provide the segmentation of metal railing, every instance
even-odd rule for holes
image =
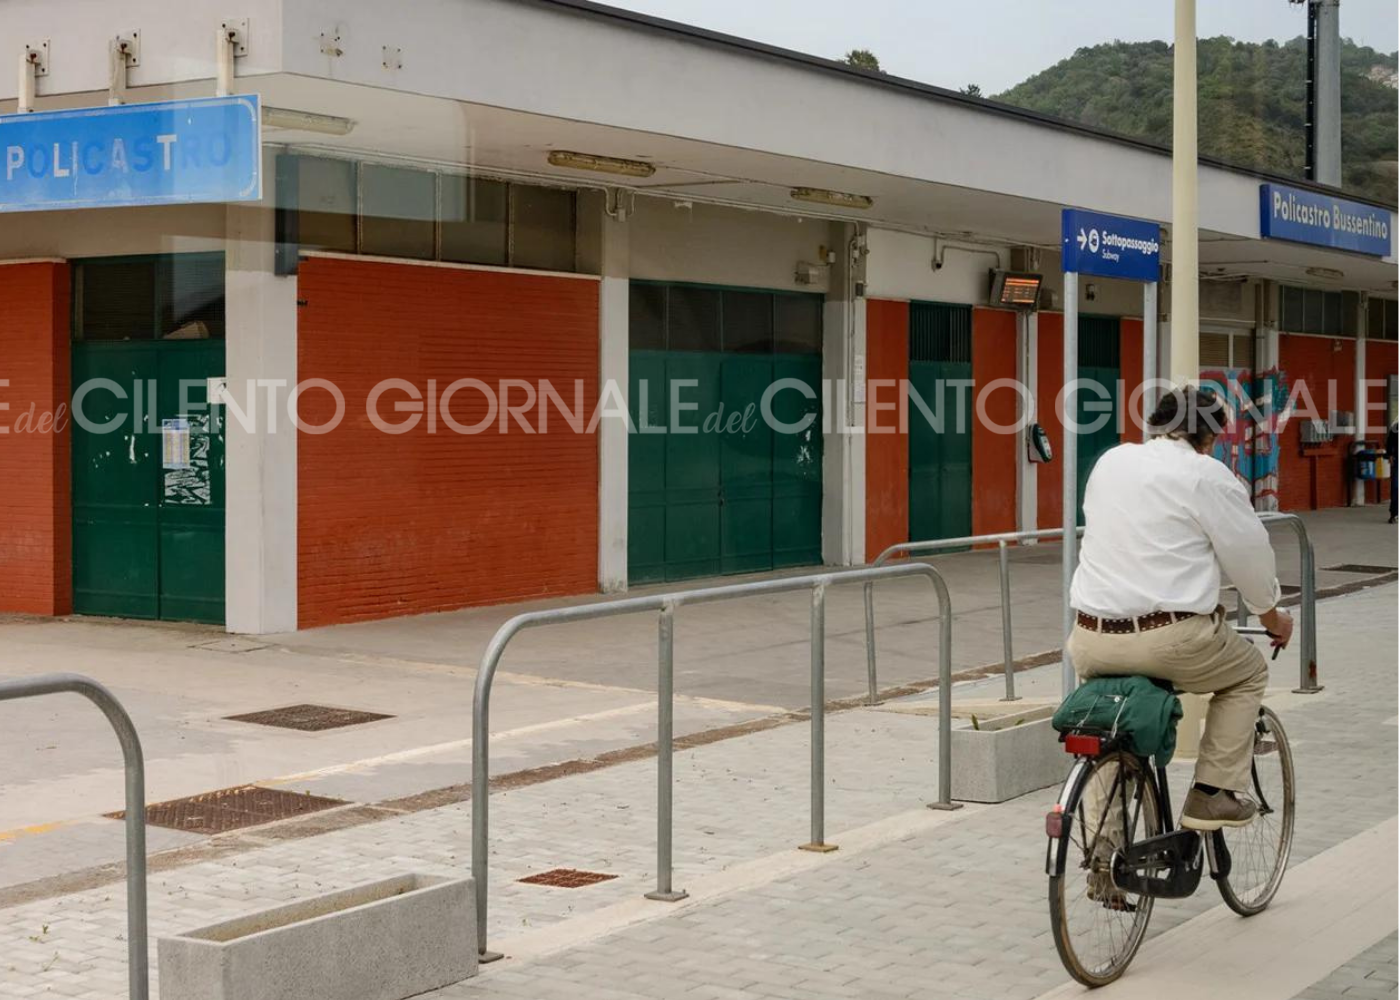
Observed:
[[[59,693],[75,693],[84,696],[99,708],[111,724],[120,742],[125,762],[127,918],[127,928],[130,1000],[149,1000],[147,925],[144,763],[138,734],[128,714],[113,694],[99,682],[78,674],[60,673],[0,682],[0,702]]]
[[[1323,688],[1318,682],[1316,619],[1316,573],[1314,549],[1305,524],[1298,514],[1266,511],[1258,516],[1266,525],[1287,523],[1297,535],[1299,551],[1300,577],[1299,651],[1300,669],[1300,683],[1295,693],[1310,694],[1320,692]],[[1245,611],[1242,597],[1239,608]],[[1246,619],[1241,618],[1239,623],[1243,624]]]
[[[1018,700],[1015,690],[1010,591],[1009,543],[1030,540],[1062,538],[1063,530],[1057,528],[898,543],[887,548],[871,563],[878,568],[895,556],[929,554],[951,549],[993,544],[998,545],[1003,651],[1006,691],[1005,702]],[[867,665],[868,705],[877,705],[878,695],[874,615],[873,585],[866,585],[864,594]],[[1077,533],[1082,535],[1084,530],[1081,526]]]
[[[1015,692],[1008,544],[1019,541],[1062,538],[1063,528],[898,543],[888,547],[871,564],[880,568],[893,556],[929,554],[951,549],[998,544],[1003,650],[1006,691],[1005,701],[1019,700]],[[1315,554],[1304,520],[1298,514],[1279,512],[1261,512],[1259,516],[1264,525],[1288,524],[1297,535],[1300,555],[1300,610],[1298,631],[1300,651],[1300,683],[1295,693],[1316,693],[1324,689],[1318,683],[1316,625],[1316,581]],[[874,627],[873,585],[864,587],[867,665],[868,705],[877,704],[877,660]],[[1247,626],[1249,614],[1242,595],[1237,595],[1237,625]],[[1076,534],[1083,536],[1084,528],[1080,525]]]
[[[672,783],[674,699],[673,652],[675,611],[682,606],[810,589],[811,708],[810,841],[803,849],[817,851],[835,850],[824,839],[825,594],[829,587],[907,577],[923,577],[931,582],[937,598],[940,627],[938,654],[939,687],[939,798],[929,808],[958,809],[951,799],[951,686],[952,614],[948,588],[937,570],[925,563],[863,568],[638,597],[525,613],[514,617],[500,627],[486,648],[476,680],[473,709],[472,868],[476,895],[478,952],[487,962],[500,956],[487,950],[489,835],[489,710],[492,685],[505,648],[517,634],[528,628],[646,612],[658,612],[657,839],[657,889],[646,897],[670,902],[686,897],[672,886]]]

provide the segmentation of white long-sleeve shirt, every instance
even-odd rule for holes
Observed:
[[[1101,455],[1090,476],[1084,498],[1086,527],[1079,565],[1072,581],[1071,602],[1076,609],[1103,618],[1133,617],[1160,610],[1208,613],[1217,607],[1223,570],[1255,615],[1273,609],[1280,599],[1275,557],[1264,526],[1252,508],[1247,491],[1224,464],[1180,440],[1156,437],[1145,444],[1121,444]]]

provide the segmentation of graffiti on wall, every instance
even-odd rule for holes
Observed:
[[[1228,401],[1234,415],[1228,430],[1215,441],[1214,456],[1226,464],[1249,490],[1258,510],[1278,510],[1279,436],[1287,421],[1289,389],[1286,373],[1277,367],[1256,373],[1240,368],[1204,370],[1201,374],[1201,385],[1214,390]]]

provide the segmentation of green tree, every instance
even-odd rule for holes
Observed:
[[[1284,42],[1242,43],[1225,36],[1198,40],[1199,143],[1203,155],[1281,175],[1302,177],[1305,169],[1305,97],[1306,43],[1300,38]],[[997,100],[1124,134],[1170,144],[1172,128],[1172,49],[1166,42],[1116,42],[1078,49],[1072,56],[997,96]],[[1397,58],[1344,40],[1342,53],[1343,179],[1347,189],[1387,203],[1394,201],[1397,151],[1397,90],[1385,80],[1397,67]]]
[[[974,83],[961,88],[959,92],[965,95],[973,97],[979,97],[983,96],[980,86]]]
[[[879,59],[870,49],[851,49],[845,56],[843,61],[850,66],[873,71],[881,71]]]

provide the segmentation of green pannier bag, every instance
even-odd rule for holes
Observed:
[[[1138,755],[1154,757],[1158,764],[1164,766],[1171,761],[1176,745],[1176,726],[1183,713],[1180,701],[1170,683],[1141,676],[1096,677],[1083,683],[1065,699],[1053,717],[1052,726],[1062,734],[1079,730],[1096,730],[1115,735],[1127,735],[1129,749]]]

